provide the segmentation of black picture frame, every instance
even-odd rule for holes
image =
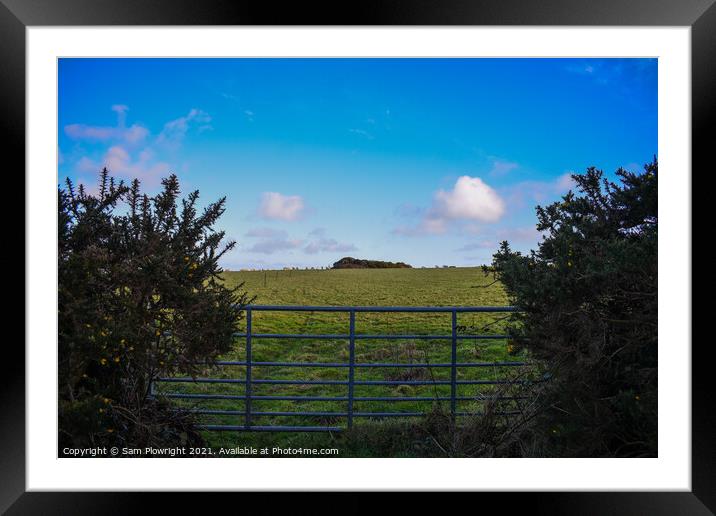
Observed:
[[[165,0],[0,0],[0,65],[2,108],[1,124],[3,156],[14,158],[15,170],[25,168],[25,30],[28,26],[101,25],[521,25],[628,26],[691,26],[692,60],[692,169],[707,169],[716,98],[716,0],[541,0],[443,0],[439,2],[424,0],[365,0],[353,3],[333,3],[331,7],[302,3],[284,3],[279,7],[270,2]],[[531,514],[710,514],[716,510],[716,474],[716,419],[713,409],[709,341],[692,346],[692,492],[494,493],[475,494],[478,503],[495,498],[502,511],[528,505]],[[12,514],[133,514],[158,495],[127,493],[27,493],[25,487],[25,357],[21,347],[7,343],[2,358],[0,445],[0,510]],[[173,493],[170,498],[187,510],[197,499]],[[352,510],[369,509],[371,502],[357,501],[341,505]],[[415,502],[422,503],[421,497],[412,497]]]

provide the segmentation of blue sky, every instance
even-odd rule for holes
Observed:
[[[506,239],[518,250],[534,248],[538,240],[534,206],[556,200],[571,187],[570,174],[594,165],[611,175],[619,166],[638,170],[657,153],[657,60],[651,59],[61,59],[59,63],[58,174],[92,186],[102,165],[120,179],[139,178],[149,192],[156,192],[160,179],[171,172],[178,174],[184,193],[198,188],[205,203],[226,195],[227,209],[218,226],[239,244],[223,263],[227,269],[327,266],[344,256],[409,262],[415,266],[454,265],[462,266],[488,263],[499,241]]]

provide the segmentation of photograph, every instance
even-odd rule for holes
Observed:
[[[57,448],[58,458],[300,458],[659,458],[658,201],[660,58],[652,57],[59,57],[57,61],[57,273]]]

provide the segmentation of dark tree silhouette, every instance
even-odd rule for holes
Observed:
[[[198,191],[192,192],[178,204],[180,191],[177,177],[172,175],[162,181],[162,191],[153,198],[141,193],[139,180],[134,180],[129,187],[115,181],[104,168],[101,173],[97,195],[89,195],[82,185],[77,189],[69,179],[59,191],[59,315],[59,427],[61,443],[80,444],[124,441],[132,445],[151,441],[163,444],[200,438],[191,429],[191,417],[148,397],[151,379],[177,373],[196,375],[200,367],[197,363],[210,363],[231,348],[247,297],[242,285],[231,290],[222,283],[218,261],[235,243],[221,244],[225,234],[212,228],[224,211],[225,198],[208,205],[201,213],[197,212]]]
[[[333,269],[382,268],[412,268],[411,265],[401,262],[394,262],[374,260],[357,259],[352,257],[343,257],[332,265]]]
[[[544,408],[534,434],[544,454],[563,456],[657,456],[657,187],[658,165],[656,158],[639,174],[618,169],[619,185],[605,179],[601,171],[590,168],[582,175],[573,175],[580,196],[570,192],[559,201],[546,207],[537,207],[538,230],[545,233],[539,249],[526,256],[512,250],[504,241],[492,260],[494,269],[484,271],[498,276],[515,304],[525,310],[514,330],[515,351],[524,348],[544,364],[551,380],[544,384]]]

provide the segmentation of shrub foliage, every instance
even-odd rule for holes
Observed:
[[[193,428],[190,414],[182,414],[149,396],[151,379],[174,374],[196,375],[200,367],[197,363],[214,361],[218,356],[230,350],[247,298],[242,284],[231,290],[222,284],[218,259],[236,243],[221,244],[225,234],[212,228],[225,209],[225,197],[205,207],[201,213],[197,213],[198,190],[179,202],[180,186],[174,174],[163,180],[161,192],[153,197],[141,193],[138,179],[129,186],[114,180],[105,168],[101,173],[97,194],[91,195],[81,186],[77,189],[68,178],[65,188],[59,188],[59,261],[59,429],[61,446],[106,444],[121,441],[136,447],[150,443],[168,445],[200,440]]]
[[[394,262],[374,260],[357,259],[352,257],[344,257],[333,264],[332,268],[334,269],[379,268],[412,268],[411,265],[401,262]]]
[[[658,165],[655,159],[639,174],[620,169],[616,172],[621,184],[616,184],[606,179],[601,171],[590,168],[582,175],[572,175],[580,195],[570,192],[560,201],[545,207],[537,207],[538,229],[544,236],[537,250],[526,255],[513,251],[505,241],[493,258],[492,269],[484,271],[498,276],[512,299],[524,312],[513,330],[515,351],[525,348],[546,366],[550,381],[545,383],[542,398],[545,402],[533,435],[543,454],[557,456],[657,456],[657,185]]]

